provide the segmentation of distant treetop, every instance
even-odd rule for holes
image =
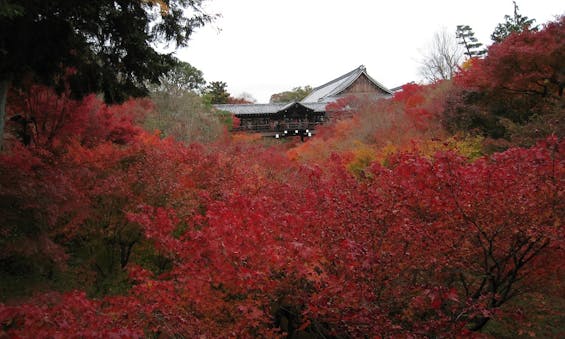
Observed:
[[[518,12],[519,8],[516,2],[517,1],[513,1],[514,9],[513,16],[507,15],[504,16],[505,22],[503,23],[499,23],[492,34],[491,37],[494,43],[499,43],[511,34],[513,33],[517,33],[528,30],[537,31],[539,26],[533,26],[535,19],[531,19],[526,16],[523,16]]]
[[[204,90],[205,92],[204,96],[205,100],[211,104],[227,104],[229,100],[230,94],[227,90],[227,83],[220,81],[213,81],[208,84]]]
[[[272,103],[296,102],[300,101],[306,97],[312,90],[312,87],[307,85],[308,86],[301,87],[301,86],[293,88],[292,90],[274,94],[271,96],[270,101]]]

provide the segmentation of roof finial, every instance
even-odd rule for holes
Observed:
[[[362,71],[365,71],[366,69],[367,68],[363,65],[360,65],[359,69]]]

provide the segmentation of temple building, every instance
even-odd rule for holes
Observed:
[[[311,93],[299,102],[259,104],[236,104],[214,105],[217,109],[229,112],[236,116],[240,121],[240,125],[234,131],[261,133],[265,136],[280,138],[288,136],[311,136],[315,133],[316,127],[328,121],[331,115],[327,109],[327,105],[343,97],[354,96],[375,100],[392,96],[393,92],[369,76],[365,67],[363,65],[325,84],[313,89]]]

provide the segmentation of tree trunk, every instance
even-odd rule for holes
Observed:
[[[10,81],[7,79],[1,79],[0,82],[0,152],[3,148],[4,140],[4,124],[6,116],[6,103],[7,93],[10,86]]]

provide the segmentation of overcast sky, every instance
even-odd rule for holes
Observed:
[[[272,94],[306,85],[319,86],[363,64],[371,76],[389,88],[395,87],[411,81],[421,81],[417,70],[423,54],[435,33],[444,28],[453,33],[458,24],[470,25],[481,43],[490,45],[490,35],[496,25],[504,20],[504,15],[513,13],[512,0],[428,0],[424,1],[392,0],[388,1],[370,0],[208,0],[207,10],[211,13],[217,13],[222,16],[214,23],[196,32],[187,48],[177,51],[177,57],[203,71],[206,81],[225,81],[228,85],[228,91],[235,97],[246,91],[260,102],[267,102]],[[517,0],[521,14],[535,19],[538,24],[553,20],[558,15],[565,14],[565,2],[561,0]]]

